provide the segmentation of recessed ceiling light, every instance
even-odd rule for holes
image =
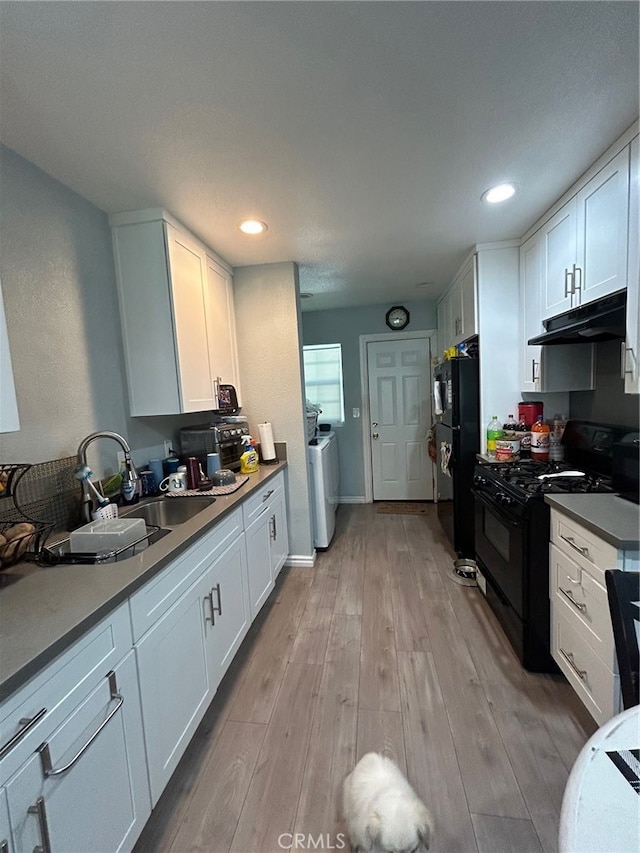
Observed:
[[[263,222],[258,220],[248,219],[249,220],[244,220],[240,223],[239,227],[242,232],[246,234],[255,235],[263,233],[267,230],[267,225]]]
[[[431,287],[435,284],[433,281],[426,281],[428,282],[424,282],[416,284],[416,288],[423,289]]]
[[[481,195],[481,200],[491,203],[498,203],[506,200],[512,197],[516,191],[516,185],[509,183],[505,183],[494,186]]]

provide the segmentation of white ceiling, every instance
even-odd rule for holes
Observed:
[[[315,295],[302,304],[308,310],[429,298],[441,293],[473,243],[519,237],[638,116],[638,4],[634,2],[138,2],[4,2],[0,2],[1,141],[107,212],[163,206],[234,266],[289,261],[300,263],[302,290]],[[519,183],[520,193],[500,208],[488,208],[479,201],[483,190],[504,179]],[[267,235],[251,239],[238,232],[238,222],[249,215],[268,222]]]

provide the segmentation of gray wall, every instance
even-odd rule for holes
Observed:
[[[342,347],[345,414],[345,426],[336,429],[338,440],[340,463],[340,496],[343,500],[357,502],[363,500],[365,491],[361,420],[352,418],[353,407],[362,410],[360,367],[360,336],[391,332],[385,323],[385,315],[390,305],[373,305],[362,308],[356,308],[305,312],[302,316],[302,345],[329,343],[340,343]],[[437,328],[436,301],[425,300],[404,303],[410,313],[410,323],[406,331],[429,331]]]
[[[234,296],[243,405],[242,411],[248,418],[252,435],[258,440],[257,423],[271,421],[275,440],[287,442],[288,508],[290,559],[311,565],[314,551],[313,547],[308,484],[303,390],[299,314],[298,269],[292,262],[234,269]]]
[[[74,455],[81,439],[93,430],[109,429],[123,434],[135,450],[134,459],[139,465],[162,452],[162,439],[175,437],[180,426],[202,420],[202,415],[159,418],[129,418],[126,384],[110,230],[106,214],[7,148],[0,145],[0,268],[21,427],[20,431],[0,435],[0,460],[7,462],[39,462]],[[102,440],[90,451],[89,462],[97,476],[116,469],[116,444]]]
[[[620,341],[596,343],[596,386],[594,391],[572,392],[570,396],[570,414],[571,418],[638,428],[640,416],[638,395],[629,395],[624,393],[624,383],[620,375]]]

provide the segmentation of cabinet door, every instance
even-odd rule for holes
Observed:
[[[640,394],[640,235],[640,138],[636,137],[632,142],[630,148],[630,170],[628,270],[626,333],[626,340],[623,345],[622,358],[622,367],[625,383],[625,393]]]
[[[540,391],[541,346],[528,344],[529,339],[541,333],[542,329],[541,314],[541,293],[543,269],[543,235],[538,231],[520,247],[520,302],[521,324],[521,362],[520,377],[521,391],[526,392]]]
[[[445,294],[443,298],[437,305],[438,340],[439,346],[439,356],[442,357],[445,350],[452,345],[453,341],[451,329],[451,302],[449,294]]]
[[[213,379],[222,383],[232,384],[238,389],[237,345],[236,340],[232,282],[230,273],[208,256],[206,262],[206,277],[205,300],[210,371]]]
[[[173,314],[182,408],[183,412],[203,411],[217,406],[213,391],[213,384],[209,366],[209,354],[205,310],[205,291],[207,276],[207,258],[198,246],[172,226],[165,225],[169,259]]]
[[[467,340],[477,334],[476,309],[476,260],[474,255],[460,275],[461,320],[460,329],[460,341]]]
[[[254,619],[274,585],[274,580],[271,567],[271,542],[270,537],[272,509],[271,502],[263,506],[258,517],[245,529],[246,543],[250,612],[252,621]]]
[[[572,198],[542,228],[544,243],[544,264],[543,269],[544,319],[563,313],[572,307],[573,268],[576,263],[576,234],[577,230],[576,219],[576,199]]]
[[[462,298],[462,283],[460,278],[456,278],[449,291],[449,297],[451,308],[451,328],[450,345],[454,345],[462,341],[463,333],[463,321]]]
[[[625,288],[627,284],[628,209],[629,201],[629,148],[627,146],[577,194],[577,263],[580,270],[575,286],[579,297],[579,304],[584,304]]]
[[[6,785],[15,852],[31,853],[34,849],[58,851],[122,851],[131,850],[151,811],[144,753],[134,653],[130,652],[115,669],[117,691],[123,700],[118,708],[119,699],[111,697],[107,678],[88,696],[47,740],[53,770],[72,765],[60,775],[45,777],[40,754],[36,751]],[[113,715],[77,760],[73,759],[114,709]],[[49,843],[44,839],[48,828]]]
[[[199,578],[136,644],[142,709],[153,806],[156,803],[215,693],[216,685],[211,684],[208,667],[205,622],[209,615],[208,578],[207,573]]]
[[[210,680],[217,685],[225,673],[244,637],[250,624],[246,558],[244,537],[240,537],[225,553],[218,558],[207,575],[209,587],[209,605],[207,636]]]
[[[8,808],[7,801],[6,792],[4,788],[0,788],[0,853],[13,853],[14,847],[12,842]]]
[[[288,555],[289,546],[286,507],[284,492],[280,491],[274,498],[270,515],[270,543],[272,572],[275,580]]]

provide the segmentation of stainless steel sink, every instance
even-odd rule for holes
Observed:
[[[142,518],[150,525],[155,525],[162,528],[177,526],[189,520],[214,503],[215,498],[211,497],[195,497],[165,498],[159,498],[135,505],[130,509],[121,509],[119,515],[125,517]]]

